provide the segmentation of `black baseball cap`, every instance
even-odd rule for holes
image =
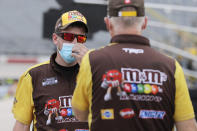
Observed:
[[[145,13],[144,0],[108,0],[108,7],[107,12],[109,17],[113,17],[126,16],[133,16],[140,17],[145,16]],[[127,7],[133,7],[133,10],[129,11],[122,11],[123,7],[124,8]]]

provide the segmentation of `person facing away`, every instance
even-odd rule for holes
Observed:
[[[147,17],[145,17],[144,0],[109,0],[108,7],[108,17],[105,17],[106,26],[111,36],[111,43],[103,48],[91,51],[88,52],[83,58],[77,78],[77,82],[72,101],[72,107],[77,118],[81,121],[88,121],[90,130],[93,131],[172,131],[175,124],[178,131],[197,131],[197,130],[193,107],[191,102],[183,71],[178,62],[174,59],[164,55],[151,47],[148,38],[141,35],[142,31],[146,28],[147,22]]]
[[[50,61],[45,62],[34,66],[29,69],[21,76],[16,92],[15,99],[13,107],[13,112],[16,122],[14,127],[14,131],[26,131],[30,130],[30,125],[33,120],[33,130],[36,131],[77,131],[83,130],[84,131],[88,131],[88,122],[79,122],[74,116],[71,106],[71,102],[72,96],[75,86],[76,80],[76,76],[78,72],[81,60],[84,55],[88,50],[84,44],[86,41],[86,35],[88,31],[86,18],[78,11],[74,10],[74,11],[65,12],[61,16],[57,21],[55,26],[55,30],[52,36],[53,42],[57,48],[57,52],[51,55]]]

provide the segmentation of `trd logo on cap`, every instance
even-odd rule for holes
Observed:
[[[126,4],[130,4],[131,2],[131,0],[125,0],[124,3]]]

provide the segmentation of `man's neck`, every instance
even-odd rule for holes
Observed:
[[[131,30],[124,30],[120,31],[122,30],[115,32],[111,33],[111,35],[112,37],[118,35],[126,34],[135,35],[141,35],[141,31],[140,33],[139,31],[130,29]]]

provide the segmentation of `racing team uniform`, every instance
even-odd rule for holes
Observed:
[[[195,117],[193,107],[191,102],[183,72],[181,67],[176,60],[162,54],[150,47],[149,40],[143,36],[133,35],[118,35],[113,37],[110,45],[100,49],[88,52],[84,57],[80,66],[80,70],[77,79],[77,85],[74,92],[72,102],[72,106],[81,111],[89,110],[89,114],[88,118],[90,130],[93,131],[172,131],[174,126],[175,122],[180,121],[187,120]],[[87,78],[84,82],[83,78]]]
[[[36,131],[88,131],[88,123],[84,122],[79,122],[74,116],[71,105],[71,101],[76,82],[76,76],[79,70],[79,66],[78,64],[72,67],[64,67],[57,64],[55,60],[57,54],[55,52],[51,57],[49,61],[42,63],[31,68],[26,71],[22,76],[19,81],[18,86],[15,97],[14,105],[12,110],[14,114],[15,119],[22,123],[30,125],[33,119],[33,130]]]

